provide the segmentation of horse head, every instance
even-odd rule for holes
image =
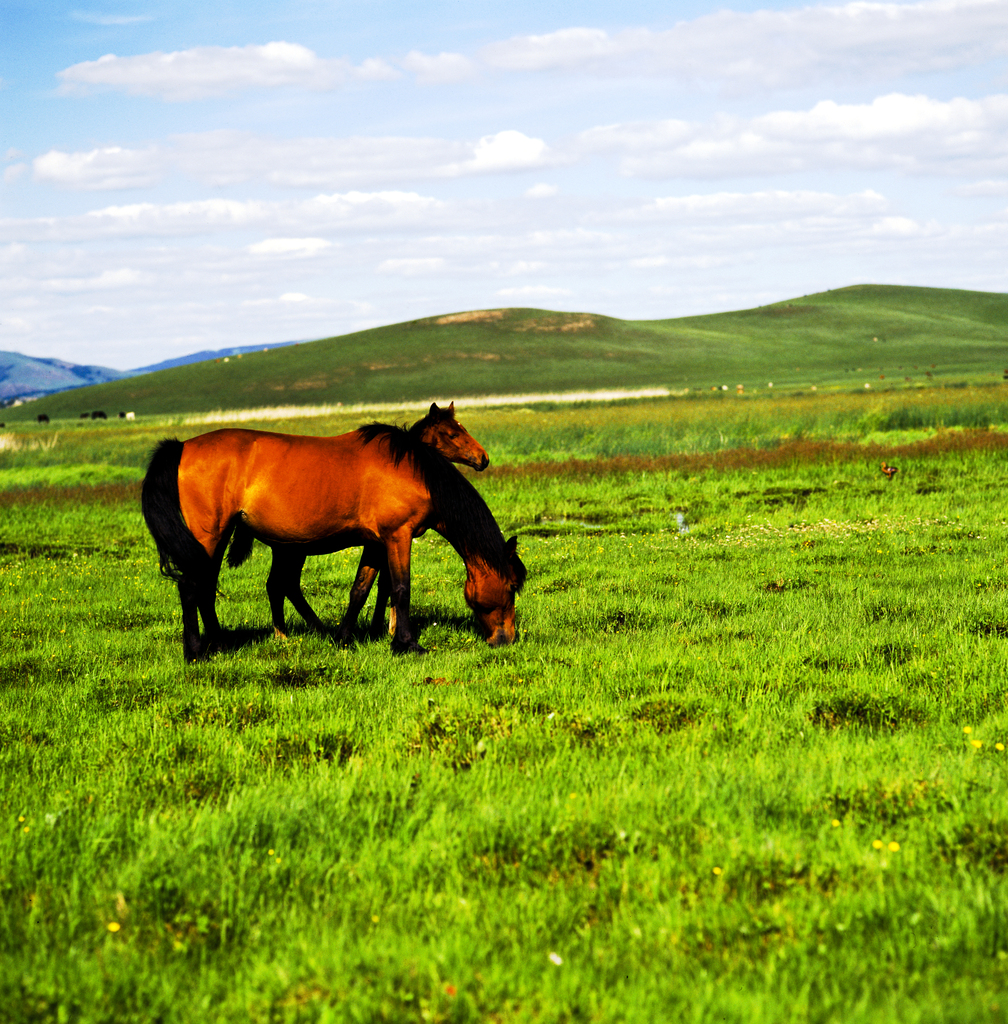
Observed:
[[[418,432],[422,441],[432,446],[452,462],[464,464],[478,471],[485,469],[489,464],[489,458],[485,450],[465,429],[455,418],[454,401],[445,409],[439,408],[436,403],[432,404],[426,417],[414,424],[410,431]]]
[[[480,559],[467,563],[467,578],[465,586],[465,600],[474,613],[489,646],[500,646],[512,643],[516,639],[515,618],[515,596],[524,586],[527,571],[517,554],[517,536],[506,542],[505,550],[508,564],[507,571],[503,576]]]

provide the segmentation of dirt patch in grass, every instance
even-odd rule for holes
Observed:
[[[873,730],[894,730],[906,726],[920,726],[927,720],[920,709],[896,697],[851,693],[836,696],[819,703],[813,708],[808,717],[813,726],[830,729],[853,726]]]
[[[838,819],[851,818],[860,823],[873,823],[892,825],[909,817],[948,811],[953,806],[941,781],[918,780],[877,783],[870,786],[866,784],[846,792],[837,792],[829,795],[823,802],[823,808],[829,815]]]
[[[274,719],[274,713],[270,707],[251,703],[201,706],[190,704],[169,711],[164,719],[173,725],[188,727],[215,727],[237,732],[241,732],[253,726]]]
[[[697,724],[703,716],[703,709],[698,705],[665,700],[646,701],[630,712],[630,717],[636,722],[650,726],[656,733],[661,734],[671,732]]]
[[[938,846],[944,858],[955,863],[986,867],[1000,874],[1004,874],[1008,868],[1008,823],[991,821],[980,825],[967,824],[949,837],[939,837]]]
[[[478,310],[442,316],[435,320],[436,325],[444,325],[462,323],[489,322],[502,320],[504,316],[504,309],[496,309],[494,310]]]
[[[295,733],[287,735],[279,735],[274,738],[267,738],[260,749],[259,758],[263,764],[288,770],[296,765],[308,767],[323,761],[345,764],[357,749],[354,741],[344,734],[325,734],[305,735]]]

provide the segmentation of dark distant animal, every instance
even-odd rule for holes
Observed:
[[[91,413],[91,419],[95,420],[99,419],[106,420],[107,416],[105,412],[101,410],[96,410]]]
[[[277,636],[286,636],[284,601],[288,599],[306,622],[321,632],[325,627],[303,596],[300,580],[307,553],[297,545],[272,545],[273,559],[267,585],[272,619]],[[412,425],[408,431],[411,436],[434,448],[450,461],[481,471],[489,465],[489,457],[483,448],[455,418],[454,402],[442,410],[433,402],[425,417]],[[371,565],[373,553],[364,550],[351,593],[351,605],[344,617],[342,640],[347,638],[378,574],[378,591],[371,626],[372,634],[380,633],[383,627],[386,608],[391,589],[389,572],[386,564]],[[254,537],[246,526],[239,521],[227,556],[229,566],[237,567],[251,554]],[[393,609],[389,625],[390,633],[395,630],[395,613]]]
[[[41,424],[42,423],[48,423],[51,421],[46,413],[42,413],[37,416],[37,422]]]
[[[122,419],[126,419],[126,415],[125,411],[120,411],[118,414],[118,418]]]
[[[239,521],[245,524],[254,537],[271,546],[297,546],[303,554],[321,554],[363,544],[366,566],[376,574],[387,565],[395,620],[392,650],[422,652],[409,625],[411,540],[433,527],[453,545],[466,564],[465,598],[491,647],[514,641],[515,596],[525,583],[526,569],[518,557],[516,536],[506,542],[481,496],[445,457],[405,429],[374,423],[349,434],[325,438],[278,434],[242,429],[222,429],[187,440],[165,439],[154,450],[141,492],[142,513],[157,546],[162,574],[177,582],[182,611],[184,657],[191,662],[218,648],[220,627],[215,608],[217,580],[227,545]]]
[[[85,412],[80,414],[80,419],[85,420],[91,418],[92,413]]]
[[[886,461],[882,461],[881,466],[881,471],[886,475],[887,479],[891,481],[893,477],[898,471],[897,467],[887,465]]]

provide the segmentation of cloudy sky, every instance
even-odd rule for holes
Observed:
[[[745,307],[852,283],[881,282],[1008,291],[1008,0],[926,0],[914,3],[760,4],[748,0],[556,4],[458,0],[405,4],[382,0],[203,3],[127,0],[33,3],[3,0],[0,40],[0,349],[127,368],[205,348],[312,338],[433,314],[508,305],[597,312],[629,318],[659,318]]]

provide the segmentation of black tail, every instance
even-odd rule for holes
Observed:
[[[211,568],[209,557],[186,526],[181,513],[178,486],[178,470],[184,444],[176,439],[164,439],[153,450],[142,488],[141,503],[143,516],[157,546],[161,573],[175,582],[186,580],[194,582],[207,575]]]
[[[238,519],[227,555],[227,561],[230,568],[236,568],[245,562],[251,554],[254,541],[254,535],[244,520]]]

